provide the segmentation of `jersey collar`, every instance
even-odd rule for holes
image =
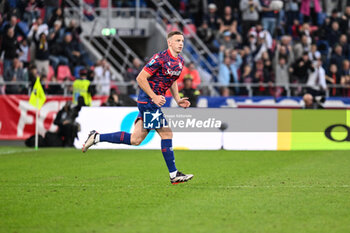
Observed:
[[[175,60],[176,60],[180,57],[174,57],[171,53],[169,49],[167,49],[167,52],[170,57]]]

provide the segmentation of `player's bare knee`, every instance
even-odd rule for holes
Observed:
[[[135,136],[131,135],[131,139],[130,141],[131,145],[133,145],[137,146],[141,144],[143,140],[143,138],[138,136]]]
[[[164,131],[161,135],[161,139],[164,139],[162,140],[167,139],[172,139],[173,137],[173,133],[170,131],[165,133]]]

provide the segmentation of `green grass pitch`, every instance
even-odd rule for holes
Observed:
[[[143,232],[259,232],[350,232],[350,153],[346,151],[253,152],[231,151],[176,151],[177,166],[182,172],[195,174],[194,179],[187,183],[175,185],[170,184],[165,163],[160,151],[140,150],[89,150],[86,154],[74,149],[39,149],[39,151],[18,147],[1,147],[0,152],[0,232],[66,233]]]

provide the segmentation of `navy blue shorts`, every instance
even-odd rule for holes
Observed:
[[[162,113],[161,107],[159,107],[155,104],[152,102],[142,102],[138,101],[137,105],[139,110],[139,112],[137,117],[135,121],[135,124],[140,118],[143,122],[144,128],[149,129],[156,129],[161,128],[168,125],[163,112]],[[151,117],[151,121],[152,119],[154,114],[158,114],[154,116],[160,116],[153,122],[145,122],[145,117],[147,118],[146,121],[150,119],[149,117]],[[153,124],[153,126],[152,127],[149,123]]]

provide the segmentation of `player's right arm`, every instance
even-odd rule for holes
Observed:
[[[151,77],[151,75],[143,69],[142,70],[137,77],[136,80],[141,89],[149,96],[156,105],[160,107],[165,104],[166,101],[164,96],[160,95],[156,95],[151,88],[147,79]]]

